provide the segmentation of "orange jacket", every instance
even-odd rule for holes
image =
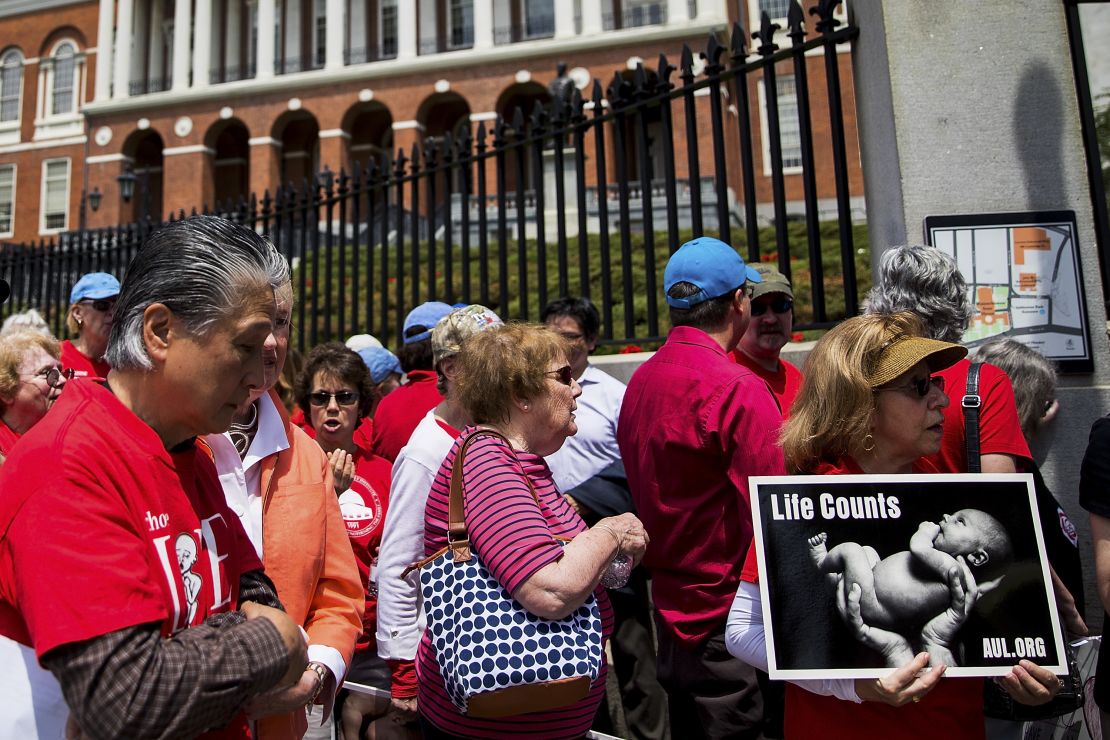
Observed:
[[[263,498],[263,560],[266,572],[275,584],[281,602],[292,619],[305,628],[311,644],[322,644],[337,648],[349,669],[356,640],[361,631],[366,595],[341,515],[328,460],[318,444],[290,422],[284,406],[272,390],[271,396],[284,422],[290,448],[262,460],[260,487]],[[301,739],[308,728],[304,710],[289,714],[265,718],[257,723],[257,736],[263,740]]]

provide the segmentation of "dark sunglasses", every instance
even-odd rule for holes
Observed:
[[[901,390],[912,390],[918,397],[923,398],[927,396],[930,390],[930,386],[934,386],[943,393],[945,386],[945,382],[942,376],[937,375],[916,380],[908,384],[904,385],[884,387],[876,389],[878,391]]]
[[[752,302],[751,307],[751,316],[760,316],[767,312],[768,308],[776,314],[784,314],[792,310],[793,303],[791,299],[784,297],[768,302]]]
[[[89,300],[81,301],[84,305],[89,305],[97,311],[102,313],[110,311],[114,308],[116,302],[112,300],[96,299],[98,300]]]
[[[48,386],[52,388],[58,387],[61,383],[63,378],[67,380],[72,379],[74,372],[72,369],[65,369],[55,366],[40,372],[31,377],[44,379]]]
[[[570,365],[566,365],[555,370],[545,372],[546,375],[554,375],[559,382],[565,385],[570,386],[573,380],[573,371]]]
[[[339,406],[349,406],[355,404],[359,398],[359,393],[345,390],[333,393],[322,391],[312,392],[309,396],[311,405],[321,407],[327,406],[333,397]]]

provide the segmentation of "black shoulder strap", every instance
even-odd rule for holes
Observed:
[[[981,472],[980,448],[980,433],[979,418],[981,403],[981,398],[978,393],[979,387],[979,374],[981,363],[972,363],[969,368],[967,377],[965,393],[961,402],[965,423],[965,434],[968,472],[975,473]]]

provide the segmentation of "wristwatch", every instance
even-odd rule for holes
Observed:
[[[322,662],[313,661],[308,663],[305,670],[314,672],[319,679],[319,683],[310,698],[308,703],[311,704],[315,703],[320,694],[323,690],[327,682],[330,671]]]

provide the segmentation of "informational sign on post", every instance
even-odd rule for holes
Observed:
[[[750,477],[757,561],[770,675],[773,679],[832,678],[879,678],[926,650],[934,664],[945,663],[948,676],[1005,676],[1021,658],[1066,674],[1063,634],[1057,615],[1031,474],[936,474],[888,476],[870,475]]]
[[[1062,372],[1092,372],[1092,354],[1074,211],[1047,211],[1041,212],[931,216],[924,219],[925,242],[953,256],[968,284],[975,312],[962,341],[973,347],[993,338],[1005,336],[1016,339],[1059,363]]]

